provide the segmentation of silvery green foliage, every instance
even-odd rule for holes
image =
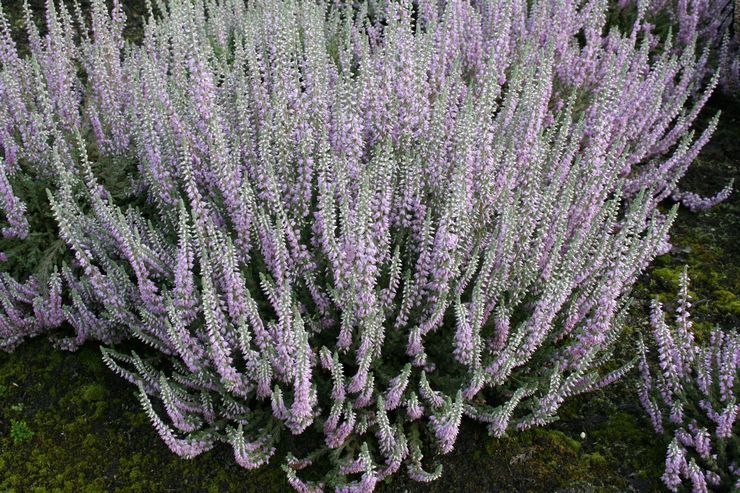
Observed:
[[[688,286],[689,281],[686,268],[680,279],[680,290],[674,325],[667,326],[661,304],[655,301],[652,307],[651,321],[654,344],[659,364],[651,364],[645,343],[639,342],[641,380],[638,385],[638,394],[657,434],[665,434],[671,439],[666,458],[666,467],[662,480],[671,491],[678,491],[682,483],[696,493],[704,492],[708,489],[722,491],[740,487],[740,441],[737,428],[740,399],[736,383],[740,366],[740,336],[736,330],[724,331],[718,328],[713,330],[702,343],[696,342],[689,311],[691,306]]]
[[[110,347],[102,351],[107,366],[138,387],[141,403],[167,445],[179,455],[190,458],[222,442],[233,447],[235,460],[247,469],[270,461],[281,433],[320,432],[325,442],[306,457],[288,456],[284,469],[296,490],[372,491],[376,482],[405,466],[413,479],[430,482],[441,474],[441,466],[428,463],[429,446],[449,453],[465,417],[485,422],[494,436],[552,422],[563,400],[617,380],[631,365],[604,374],[601,370],[620,331],[630,287],[652,258],[667,248],[667,232],[675,214],[657,210],[711,134],[716,120],[696,140],[689,129],[705,97],[692,102],[697,61],[691,43],[680,53],[654,53],[640,38],[642,17],[628,33],[605,29],[606,2],[447,1],[367,1],[350,5],[308,1],[171,1],[153,6],[141,46],[126,45],[121,34],[125,20],[117,2],[110,14],[100,0],[92,1],[92,30],[50,2],[47,37],[30,30],[32,58],[18,58],[6,26],[2,32],[0,91],[5,178],[24,160],[56,179],[48,198],[62,237],[76,259],[51,279],[47,295],[36,282],[3,281],[0,347],[10,348],[26,336],[67,321],[76,335],[59,343],[73,349],[89,337],[111,343],[134,336],[151,349],[147,354]],[[129,200],[113,197],[87,149],[136,163]],[[299,472],[325,454],[333,467],[319,482],[303,481]],[[4,185],[4,212],[20,210],[9,185]]]

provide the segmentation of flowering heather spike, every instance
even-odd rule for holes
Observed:
[[[195,291],[192,271],[194,263],[194,254],[191,243],[191,234],[190,227],[188,223],[188,216],[183,203],[180,207],[180,220],[178,238],[178,244],[177,263],[175,267],[174,281],[175,285],[173,292],[174,295],[173,304],[181,315],[185,324],[191,322],[194,317],[194,310],[196,302],[196,295]]]
[[[270,430],[263,430],[262,436],[253,442],[246,442],[244,435],[243,426],[240,422],[236,429],[230,427],[226,429],[226,435],[234,450],[234,456],[237,463],[247,469],[253,469],[261,466],[267,463],[276,450],[271,445],[274,439],[270,435]]]
[[[412,392],[407,401],[406,405],[407,409],[407,413],[410,419],[414,420],[418,419],[422,417],[424,413],[424,408],[421,403],[420,403],[416,393]]]
[[[424,469],[421,463],[423,456],[421,449],[421,443],[417,427],[413,426],[409,437],[410,457],[410,461],[407,466],[409,477],[416,481],[423,482],[429,482],[434,481],[440,477],[442,473],[442,468],[441,463],[437,465],[434,471],[429,472]]]
[[[730,180],[730,182],[720,191],[711,197],[702,197],[694,193],[682,191],[676,192],[672,195],[673,199],[679,201],[693,212],[705,210],[710,208],[726,200],[731,194],[733,190],[734,180]]]
[[[404,393],[408,385],[412,367],[411,364],[407,363],[402,370],[400,374],[390,380],[388,390],[385,396],[385,409],[390,411],[393,410],[399,406]]]
[[[735,386],[740,349],[740,336],[735,330],[725,332],[718,328],[713,330],[707,342],[700,344],[695,341],[690,323],[687,268],[681,275],[675,327],[669,327],[665,322],[661,304],[654,302],[651,322],[660,362],[652,368],[646,355],[647,351],[644,342],[639,344],[641,380],[638,384],[639,399],[650,417],[657,433],[672,435],[673,439],[668,447],[665,472],[661,479],[671,491],[678,491],[679,486],[691,484],[694,492],[706,492],[708,484],[719,488],[735,484],[740,477],[740,471],[734,470],[726,450],[733,450],[740,407],[737,403],[740,398]]]
[[[165,375],[161,375],[159,382],[159,388],[161,397],[167,413],[174,426],[179,430],[183,432],[191,432],[199,428],[202,425],[198,419],[187,415],[187,411],[183,409],[183,404],[176,395]]]
[[[388,456],[394,448],[396,444],[396,440],[394,435],[394,431],[391,427],[388,417],[384,400],[381,395],[379,396],[377,402],[376,418],[378,423],[378,439],[381,451],[383,455]]]
[[[18,238],[30,231],[19,180],[40,177],[49,182],[49,205],[73,263],[51,279],[0,277],[0,348],[11,349],[25,338],[68,321],[76,334],[57,343],[71,350],[90,337],[110,344],[134,336],[151,349],[140,357],[105,349],[103,358],[113,371],[142,388],[141,402],[167,444],[190,457],[219,440],[231,443],[237,463],[252,468],[268,460],[281,429],[300,434],[313,424],[325,434],[317,455],[333,448],[333,469],[315,484],[297,477],[315,455],[286,469],[290,483],[299,490],[367,491],[405,464],[412,478],[425,482],[439,477],[442,468],[424,469],[421,431],[451,450],[463,415],[485,422],[494,436],[552,421],[564,399],[618,380],[628,367],[601,372],[619,335],[629,289],[654,256],[665,249],[675,209],[666,215],[657,206],[664,197],[680,198],[675,184],[714,130],[715,121],[696,139],[689,131],[717,80],[698,85],[712,56],[697,52],[690,25],[677,43],[660,43],[649,30],[647,9],[629,26],[607,26],[608,2],[420,1],[361,2],[351,13],[338,1],[157,0],[140,45],[124,44],[122,3],[93,0],[89,19],[75,6],[76,26],[65,6],[49,3],[46,34],[38,33],[28,13],[31,57],[19,58],[5,15],[0,14],[0,228]],[[673,396],[695,372],[709,421],[686,433],[703,448],[734,431],[737,342],[716,334],[710,350],[693,350],[688,293],[684,288],[676,331],[660,326],[661,372],[644,376],[639,395],[657,426],[673,427],[661,409],[671,408],[674,422],[685,420],[692,409]],[[507,402],[486,402],[508,385]],[[363,442],[362,450],[347,454],[344,445]],[[114,182],[131,184],[124,194]]]
[[[17,238],[22,240],[26,238],[28,234],[29,225],[25,215],[26,205],[14,195],[8,177],[10,169],[5,160],[0,157],[0,209],[4,214],[9,226],[2,228],[2,235],[6,238]]]
[[[456,398],[449,408],[443,413],[442,417],[432,416],[430,419],[430,423],[440,444],[442,453],[449,453],[452,449],[458,433],[463,413],[463,403],[462,392],[458,391]]]
[[[154,410],[141,382],[138,382],[140,401],[145,411],[162,439],[175,454],[185,458],[191,458],[213,448],[213,440],[205,436],[199,440],[194,438],[182,439],[177,438],[172,431],[160,418]]]

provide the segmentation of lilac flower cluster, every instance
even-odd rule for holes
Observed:
[[[138,387],[141,403],[168,447],[190,458],[223,442],[232,446],[237,463],[251,469],[270,461],[281,433],[320,432],[325,442],[306,458],[289,457],[284,468],[295,490],[363,492],[404,465],[413,479],[430,482],[442,473],[425,458],[430,443],[442,454],[453,449],[463,417],[485,422],[494,436],[550,423],[566,398],[607,385],[629,371],[630,365],[602,374],[621,329],[631,285],[654,256],[666,250],[675,208],[666,214],[658,209],[714,130],[716,119],[695,139],[691,126],[714,84],[698,94],[694,84],[708,54],[696,56],[692,42],[677,52],[640,42],[646,20],[640,14],[627,32],[607,28],[607,2],[418,0],[336,2],[244,0],[158,1],[148,18],[140,47],[123,41],[124,14],[117,1],[109,12],[102,0],[92,0],[90,28],[83,14],[47,3],[48,33],[41,37],[29,20],[30,58],[19,58],[4,17],[0,14],[0,136],[5,184],[20,162],[56,183],[48,198],[62,238],[74,257],[44,288],[34,277],[22,284],[5,277],[0,290],[0,347],[10,349],[27,336],[67,323],[76,334],[58,342],[70,350],[92,337],[110,345],[134,337],[150,349],[147,354],[107,346],[102,357],[111,369]],[[111,194],[88,150],[131,166],[132,195],[125,200]],[[6,184],[0,204],[13,231],[18,231],[22,207]],[[326,453],[334,467],[319,481],[302,480],[298,472]]]
[[[680,289],[674,326],[670,327],[666,324],[661,304],[656,301],[652,305],[651,324],[658,360],[658,365],[649,365],[646,344],[639,342],[641,380],[638,384],[638,394],[657,434],[667,434],[671,441],[667,451],[666,466],[662,480],[671,491],[677,491],[682,484],[689,485],[694,493],[725,489],[740,488],[740,443],[737,426],[740,401],[736,383],[740,369],[740,334],[734,331],[713,330],[704,343],[696,342],[689,311],[691,305],[688,287],[689,281],[686,268],[680,279]]]

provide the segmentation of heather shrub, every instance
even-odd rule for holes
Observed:
[[[652,337],[650,346],[657,354],[658,364],[649,363],[646,344],[639,342],[641,380],[638,384],[638,394],[656,432],[669,437],[665,472],[661,479],[671,491],[677,491],[683,485],[690,485],[693,492],[726,491],[740,487],[740,442],[737,431],[738,414],[740,407],[735,383],[740,365],[740,337],[736,331],[724,331],[718,328],[703,337],[704,341],[698,341],[692,329],[689,310],[691,306],[688,288],[688,276],[685,269],[680,279],[680,289],[674,324],[667,326],[661,304],[654,300],[651,315]]]
[[[607,367],[635,279],[656,254],[665,251],[675,208],[666,214],[658,209],[713,131],[716,119],[695,139],[690,127],[713,85],[696,97],[695,80],[707,54],[695,58],[693,43],[656,53],[640,38],[641,16],[626,33],[606,27],[606,4],[592,1],[581,7],[565,2],[360,2],[352,5],[326,2],[158,1],[147,21],[141,46],[123,42],[124,17],[116,2],[110,14],[101,1],[93,1],[90,32],[83,14],[49,4],[45,37],[29,27],[31,58],[18,58],[5,21],[1,39],[2,204],[10,236],[22,238],[24,208],[11,183],[18,173],[52,179],[47,199],[70,258],[46,279],[1,277],[0,347],[9,349],[28,336],[66,323],[75,333],[57,342],[70,350],[90,338],[107,343],[102,355],[109,367],[138,387],[141,403],[168,447],[190,458],[223,442],[231,445],[237,463],[251,469],[269,461],[282,434],[321,436],[302,457],[288,456],[283,468],[297,490],[371,491],[378,481],[405,466],[413,480],[431,481],[442,473],[433,456],[451,451],[463,416],[484,422],[494,436],[550,423],[564,399],[614,382],[632,366]],[[115,191],[110,168],[120,169],[126,192]],[[321,461],[331,466],[302,478],[301,470]],[[139,346],[114,344],[128,338],[138,338]]]

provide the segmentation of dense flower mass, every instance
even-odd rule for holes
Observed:
[[[320,433],[324,444],[303,458],[289,455],[284,470],[296,490],[372,491],[377,482],[404,466],[414,480],[431,481],[442,473],[423,454],[452,451],[463,417],[483,421],[494,436],[552,422],[564,399],[609,384],[629,369],[630,364],[605,374],[602,368],[620,331],[630,287],[652,258],[665,250],[675,208],[665,215],[658,209],[714,130],[716,119],[697,137],[690,128],[717,80],[698,92],[696,82],[710,54],[695,55],[695,42],[657,48],[642,9],[627,30],[607,29],[608,6],[602,1],[364,1],[360,2],[207,0],[158,2],[148,17],[141,46],[123,41],[125,18],[117,1],[109,13],[102,0],[93,0],[90,18],[49,2],[45,35],[28,20],[29,57],[19,57],[5,17],[0,14],[0,201],[6,237],[21,240],[30,229],[13,182],[19,175],[42,176],[53,182],[48,199],[61,236],[73,257],[50,276],[16,280],[6,272],[0,279],[0,347],[11,349],[28,336],[66,324],[75,334],[57,342],[70,350],[92,337],[109,345],[102,354],[109,367],[138,387],[141,403],[168,447],[190,458],[222,442],[232,445],[237,463],[249,469],[270,461],[281,433]],[[302,479],[299,471],[326,454],[332,467],[316,482]],[[126,194],[114,193],[102,167],[119,167],[130,185]],[[111,346],[130,337],[142,342],[137,345]]]
[[[713,330],[704,343],[696,342],[689,311],[691,305],[688,287],[688,277],[686,269],[681,277],[681,285],[674,326],[667,326],[661,303],[653,302],[651,321],[654,341],[659,361],[658,365],[649,365],[644,342],[639,344],[641,381],[638,385],[638,393],[643,406],[649,415],[656,433],[667,434],[671,440],[667,453],[665,471],[661,479],[670,490],[675,492],[683,484],[690,487],[694,493],[706,492],[708,488],[728,490],[740,488],[740,441],[737,427],[740,404],[736,382],[740,365],[740,334],[734,331]]]

